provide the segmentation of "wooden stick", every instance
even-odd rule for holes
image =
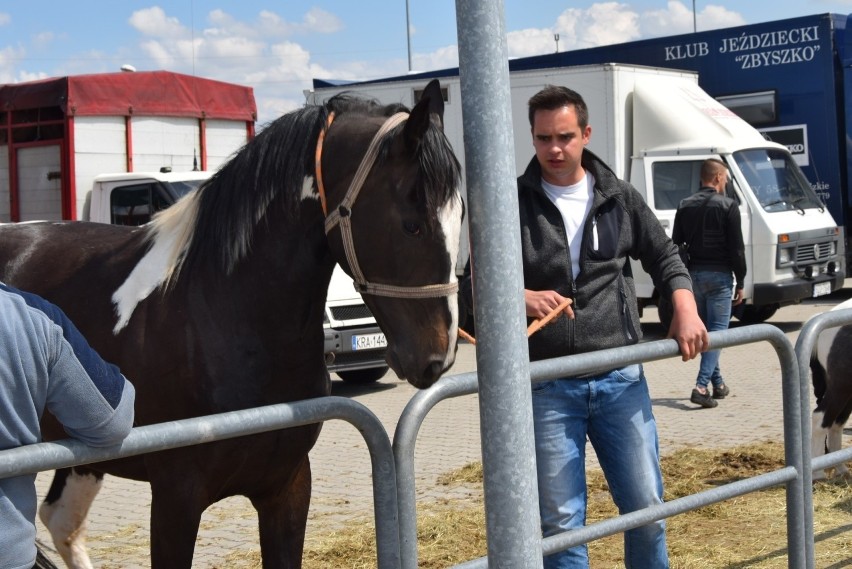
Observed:
[[[474,337],[468,333],[463,329],[459,327],[458,329],[458,333],[461,338],[467,341],[471,344],[476,345],[476,341]]]
[[[567,299],[559,305],[544,317],[536,320],[528,326],[527,333],[528,337],[535,333],[561,313],[565,308],[571,304],[571,299]],[[463,339],[476,346],[476,339],[460,327],[458,331],[459,336]]]
[[[571,299],[566,299],[559,305],[544,317],[540,319],[538,319],[531,323],[527,330],[527,336],[530,336],[539,330],[545,325],[559,315],[565,308],[571,304]]]

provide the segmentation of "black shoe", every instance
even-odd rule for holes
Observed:
[[[704,408],[714,408],[719,404],[711,396],[709,392],[702,393],[697,389],[693,389],[691,395],[690,401],[695,404],[699,405]]]
[[[726,384],[723,384],[719,386],[714,386],[713,390],[712,399],[724,399],[728,394],[729,396],[730,391]]]

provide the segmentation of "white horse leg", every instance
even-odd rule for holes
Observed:
[[[835,423],[828,430],[827,442],[828,452],[834,452],[840,450],[842,442],[843,426]],[[835,475],[840,476],[844,476],[849,473],[845,464],[841,463],[835,467]]]
[[[822,421],[825,413],[821,411],[814,411],[812,418],[812,458],[816,458],[825,454],[826,440],[828,435],[827,430],[822,427]],[[824,469],[813,470],[812,480],[822,480],[826,478]]]
[[[93,569],[86,549],[85,542],[87,524],[86,519],[91,505],[102,485],[102,478],[92,474],[78,474],[73,468],[66,480],[60,498],[52,503],[43,502],[39,509],[39,517],[51,534],[55,546],[69,569]]]

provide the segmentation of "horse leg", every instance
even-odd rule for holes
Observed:
[[[50,533],[55,546],[69,569],[93,569],[86,549],[85,542],[87,523],[86,519],[91,505],[102,485],[103,474],[80,468],[65,468],[56,471],[53,481],[46,497],[39,509],[39,517]]]
[[[195,544],[202,515],[209,503],[202,494],[203,479],[187,471],[168,470],[173,478],[163,477],[151,481],[152,500],[150,532],[151,536],[151,569],[189,569],[192,565]]]
[[[830,427],[828,430],[827,439],[827,449],[828,453],[834,452],[840,450],[841,446],[843,430],[843,424],[839,424],[835,422]],[[835,467],[835,476],[846,475],[848,471],[845,465],[842,463]]]
[[[297,468],[289,484],[283,484],[273,492],[250,498],[258,513],[261,554],[264,569],[300,569],[302,565],[302,558],[311,491],[311,473],[309,460],[306,454],[302,462]]]
[[[813,412],[812,421],[812,458],[816,458],[825,454],[828,434],[827,430],[822,426],[824,415],[822,411],[817,410]],[[813,470],[812,480],[822,480],[826,478],[824,469]]]

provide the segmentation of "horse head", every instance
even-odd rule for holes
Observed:
[[[336,260],[352,278],[388,339],[387,362],[397,375],[419,388],[429,387],[455,362],[458,320],[455,270],[464,207],[459,193],[460,167],[443,132],[443,100],[438,81],[431,82],[409,115],[396,106],[386,107],[378,117],[343,113],[332,121],[325,134],[322,174],[318,174],[318,184],[324,184],[324,199],[327,203],[326,229],[330,248]]]

